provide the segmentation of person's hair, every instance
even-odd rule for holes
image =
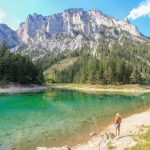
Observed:
[[[121,115],[118,113],[116,113],[116,116],[119,117]]]

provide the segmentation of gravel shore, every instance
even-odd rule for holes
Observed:
[[[50,148],[42,147],[38,147],[37,150],[108,150],[110,146],[113,147],[113,150],[123,150],[127,147],[130,147],[135,145],[136,143],[133,138],[133,135],[138,134],[139,130],[139,128],[143,128],[147,126],[150,126],[150,109],[146,111],[138,114],[132,115],[122,120],[121,129],[121,134],[119,137],[115,138],[114,137],[114,125],[109,125],[111,126],[106,127],[105,131],[92,137],[91,140],[82,144],[80,144],[74,147],[70,148],[67,146],[57,148],[57,147]]]
[[[20,86],[15,86],[3,87],[5,88],[0,87],[0,94],[6,94],[6,93],[10,94],[13,93],[11,94],[16,93],[20,93],[33,92],[37,92],[46,90],[48,88],[45,86],[37,86],[39,85],[28,86],[24,87],[26,86],[22,86],[18,85]]]

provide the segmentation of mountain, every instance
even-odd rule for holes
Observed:
[[[25,22],[21,23],[20,27],[17,32],[18,32],[18,35],[22,40],[25,43],[32,49],[36,49],[40,48],[42,49],[54,51],[58,51],[68,49],[73,49],[80,48],[86,45],[87,47],[87,45],[92,48],[96,48],[98,41],[98,39],[105,35],[110,38],[113,38],[117,40],[120,40],[124,32],[130,33],[134,38],[137,37],[141,36],[140,32],[138,30],[134,25],[130,24],[128,20],[126,19],[122,21],[120,21],[112,17],[110,17],[102,13],[100,10],[96,9],[85,11],[82,9],[69,9],[67,10],[66,10],[62,13],[55,14],[51,16],[47,16],[45,17],[41,15],[34,14],[28,16]],[[89,37],[92,40],[88,40]]]
[[[149,41],[149,39],[144,37],[135,26],[130,23],[127,19],[121,20],[117,20],[116,18],[105,15],[104,13],[97,9],[86,11],[82,9],[73,8],[64,11],[64,12],[48,16],[39,15],[35,13],[28,16],[25,22],[21,23],[19,29],[16,31],[11,30],[7,25],[0,25],[0,39],[0,43],[6,41],[9,47],[13,48],[19,45],[18,49],[25,50],[24,52],[29,54],[30,53],[39,53],[39,55],[44,54],[48,51],[63,51],[69,49],[69,50],[80,49],[84,47],[88,47],[94,49],[96,49],[99,43],[99,39],[106,39],[112,41],[116,41],[120,42],[124,36],[130,39],[142,42]]]
[[[9,48],[13,48],[17,46],[18,46],[19,42],[19,39],[17,33],[10,28],[5,24],[0,24],[0,45],[5,42],[6,42]]]
[[[150,39],[142,35],[137,28],[128,21],[128,19],[118,20],[116,18],[105,15],[104,13],[97,9],[86,11],[82,9],[68,9],[63,12],[49,16],[44,16],[36,14],[29,15],[25,21],[26,22],[21,23],[19,29],[16,31],[11,30],[7,25],[0,25],[0,43],[5,41],[13,51],[22,50],[22,54],[28,54],[36,65],[44,71],[45,71],[49,81],[56,82],[65,82],[70,83],[74,82],[78,83],[102,83],[106,84],[115,83],[141,83],[150,84]],[[63,70],[59,70],[59,65],[61,68],[63,62],[67,63],[67,59],[71,59],[71,65],[63,65],[65,66]],[[77,58],[77,61],[72,61],[74,57]]]

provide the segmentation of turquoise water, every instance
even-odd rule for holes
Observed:
[[[87,94],[74,91],[60,90],[53,90],[55,89],[39,93],[18,94],[14,95],[0,95],[0,144],[2,143],[9,144],[13,149],[20,150],[33,150],[40,146],[52,146],[73,145],[88,139],[90,133],[94,131],[97,132],[101,131],[104,127],[113,121],[115,113],[120,112],[124,116],[138,112],[150,107],[150,94],[136,95],[127,95],[115,94],[117,95],[105,94],[97,95],[91,94]]]

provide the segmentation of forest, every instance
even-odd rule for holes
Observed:
[[[125,38],[123,38],[120,45],[118,42],[106,40],[103,39],[99,40],[99,44],[96,50],[91,49],[88,47],[84,47],[80,49],[77,49],[73,51],[69,50],[66,50],[62,52],[53,52],[49,51],[43,56],[38,59],[29,58],[29,55],[25,55],[22,53],[12,53],[4,43],[0,48],[0,81],[7,81],[22,84],[26,84],[31,83],[40,84],[44,82],[45,80],[43,76],[43,72],[55,64],[59,63],[59,61],[68,58],[76,57],[77,61],[72,65],[68,67],[61,71],[56,69],[53,71],[54,75],[53,79],[49,82],[54,83],[80,83],[103,84],[146,84],[150,84],[150,45],[144,43],[138,42],[134,42]]]
[[[55,76],[54,81],[52,82],[61,83],[86,83],[113,84],[150,84],[150,46],[147,45],[142,43],[134,43],[131,41],[125,39],[122,43],[122,46],[117,43],[112,43],[111,48],[109,48],[109,43],[106,41],[100,41],[100,42],[95,54],[88,53],[91,51],[87,48],[86,50],[84,49],[83,53],[74,53],[77,57],[78,55],[78,59],[75,64],[62,71],[54,70]]]
[[[44,82],[44,79],[42,71],[34,65],[30,59],[26,56],[22,56],[21,54],[17,54],[10,52],[10,51],[6,45],[7,44],[3,44],[0,48],[0,82],[4,82],[8,83],[13,82],[11,83],[26,84],[32,84],[30,83],[36,84],[40,84]]]

